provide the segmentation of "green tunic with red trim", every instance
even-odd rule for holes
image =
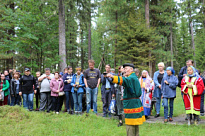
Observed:
[[[141,93],[141,89],[139,81],[135,73],[131,73],[130,76],[126,77],[118,76],[114,76],[113,80],[113,84],[114,83],[121,85],[125,87],[123,97],[123,105],[125,116],[125,124],[130,125],[139,125],[143,124],[144,121],[145,123],[145,119],[143,107],[140,99]]]

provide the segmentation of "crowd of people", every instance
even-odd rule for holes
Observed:
[[[88,61],[89,68],[84,71],[79,67],[75,68],[76,73],[73,75],[73,68],[69,66],[65,68],[63,72],[59,72],[51,73],[49,68],[46,68],[44,74],[38,71],[34,77],[31,73],[29,68],[25,68],[24,73],[12,69],[6,70],[1,74],[0,91],[0,106],[7,105],[21,105],[30,111],[34,110],[33,106],[34,98],[36,99],[35,102],[36,111],[45,111],[49,112],[54,111],[57,115],[61,111],[64,103],[65,111],[69,114],[81,115],[84,111],[88,114],[92,107],[94,113],[97,114],[97,103],[98,89],[101,83],[101,97],[103,104],[103,117],[112,116],[110,110],[110,103],[112,99],[116,99],[115,115],[119,116],[119,122],[118,126],[123,126],[123,114],[125,114],[125,123],[127,126],[127,134],[133,133],[138,133],[139,128],[134,127],[143,123],[145,119],[149,119],[153,109],[155,109],[156,113],[155,118],[160,117],[160,109],[163,104],[164,110],[164,122],[173,121],[174,100],[176,97],[176,90],[177,86],[181,88],[181,93],[187,115],[186,120],[188,120],[188,125],[191,124],[192,115],[193,115],[194,123],[198,125],[199,115],[204,116],[204,99],[205,87],[204,89],[205,80],[201,75],[200,71],[193,67],[193,61],[189,59],[186,63],[186,66],[182,67],[178,75],[176,77],[174,68],[170,67],[165,68],[165,66],[163,62],[158,63],[158,71],[154,72],[153,80],[149,75],[148,71],[144,70],[140,74],[138,69],[135,68],[133,64],[128,63],[118,67],[118,73],[117,75],[108,63],[105,67],[105,71],[101,74],[100,70],[94,67],[95,63],[93,59]],[[134,126],[133,128],[129,126]]]

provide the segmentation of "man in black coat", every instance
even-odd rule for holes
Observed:
[[[33,102],[34,92],[36,95],[37,89],[36,91],[37,86],[36,85],[36,81],[33,75],[30,74],[30,70],[29,68],[25,68],[25,73],[20,79],[20,88],[19,95],[22,95],[23,97],[23,104],[24,108],[25,108],[31,111],[33,110]],[[33,85],[34,87],[36,89],[33,89]]]

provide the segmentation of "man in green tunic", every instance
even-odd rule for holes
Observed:
[[[136,75],[133,71],[134,67],[134,65],[129,63],[127,63],[123,65],[124,69],[124,76],[126,77],[118,76],[114,76],[110,74],[107,75],[107,77],[109,77],[113,79],[113,83],[115,83],[121,85],[125,87],[123,97],[123,105],[125,116],[125,121],[127,133],[127,136],[138,136],[139,134],[139,125],[143,124],[144,121],[145,123],[145,119],[143,107],[140,98],[141,94],[141,90],[139,81]]]

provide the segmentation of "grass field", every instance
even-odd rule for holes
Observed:
[[[84,115],[80,116],[73,115],[69,115],[66,113],[61,113],[58,115],[52,113],[38,112],[30,112],[20,107],[16,106],[12,107],[8,106],[0,107],[0,136],[4,136],[33,135],[37,136],[42,135],[52,135],[59,136],[57,135],[66,136],[126,136],[126,128],[124,124],[123,127],[117,127],[118,120],[113,119],[106,119],[96,115],[91,112],[88,116]],[[151,124],[145,123],[140,126],[140,135],[143,136],[186,136],[205,136],[205,124],[197,126],[192,125],[189,127],[186,125],[176,125],[160,123]],[[178,90],[177,97],[174,103],[174,116],[178,116],[185,113],[184,107],[181,98],[180,92]],[[99,92],[98,101],[98,111],[102,113],[102,105],[100,97],[100,93]],[[163,108],[161,108],[161,115],[163,115]]]

